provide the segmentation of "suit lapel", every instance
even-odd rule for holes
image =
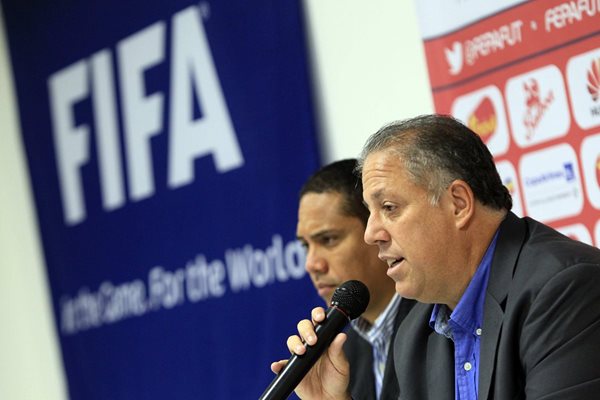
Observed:
[[[383,381],[384,388],[390,380],[397,380],[394,368],[393,351],[394,343],[397,331],[400,324],[414,303],[414,301],[412,300],[402,298],[400,302],[399,306],[394,322],[394,329],[391,336],[390,340],[390,344],[387,357],[385,373]]]
[[[513,213],[509,213],[500,226],[500,231],[491,267],[484,308],[482,339],[480,349],[479,383],[478,398],[483,400],[488,398],[493,375],[499,340],[504,314],[505,301],[509,290],[518,257],[525,238],[526,230],[525,222],[516,217]]]
[[[454,376],[453,345],[450,340],[436,333],[430,328],[428,323],[433,308],[431,304],[417,303],[399,327],[394,344],[394,361],[400,389],[400,399],[407,400],[454,400]]]
[[[394,344],[397,331],[399,326],[416,302],[414,300],[402,298],[400,302],[394,322],[394,330],[390,340],[390,344],[386,364],[385,374],[383,379],[382,386],[384,388],[388,388],[388,392],[382,394],[382,398],[397,398],[399,393],[398,390],[398,383],[395,371],[394,356]]]

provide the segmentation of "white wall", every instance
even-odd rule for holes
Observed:
[[[66,398],[66,393],[56,334],[54,330],[50,304],[50,297],[33,207],[33,201],[23,148],[18,127],[18,120],[5,38],[4,23],[0,21],[0,322],[0,399],[44,399],[53,400]]]
[[[319,126],[322,132],[323,160],[327,162],[337,159],[357,156],[366,138],[386,122],[433,111],[422,48],[412,0],[377,0],[370,2],[351,0],[304,0],[309,26],[309,37],[313,51],[313,69]],[[0,319],[0,399],[27,399],[62,400],[67,398],[59,351],[50,308],[46,272],[42,256],[25,156],[20,134],[3,21],[0,14]]]
[[[413,0],[379,0],[369,1],[347,0],[305,0],[309,27],[309,34],[313,50],[317,100],[321,122],[323,161],[327,162],[342,158],[357,156],[368,136],[376,131],[385,123],[434,111],[422,45],[419,32]]]

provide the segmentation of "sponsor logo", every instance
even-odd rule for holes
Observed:
[[[573,116],[578,125],[583,129],[587,129],[600,126],[600,48],[573,57],[568,61],[566,71],[572,107]]]
[[[521,196],[517,179],[517,175],[513,166],[509,161],[504,160],[496,163],[498,172],[502,181],[504,185],[508,190],[512,198],[513,202],[513,206],[512,210],[515,214],[519,216],[523,216]]]
[[[461,42],[454,42],[451,48],[445,48],[444,51],[446,59],[449,66],[449,72],[451,75],[455,75],[459,74],[462,70],[463,66],[463,50]]]
[[[573,168],[573,164],[570,162],[563,164],[563,170],[560,169],[541,173],[525,179],[525,184],[530,187],[536,186],[542,184],[546,184],[554,180],[563,181],[569,182],[575,179]]]
[[[479,135],[490,151],[496,157],[501,156],[507,152],[509,147],[509,136],[507,119],[501,92],[495,85],[490,85],[472,92],[470,92],[455,99],[452,105],[451,114],[461,121]]]
[[[587,89],[593,101],[598,101],[600,98],[600,58],[592,60],[591,65],[587,73]]]
[[[549,65],[509,79],[505,88],[505,94],[508,113],[514,139],[517,145],[523,148],[555,139],[567,135],[570,127],[570,118],[569,107],[561,71],[554,65]]]
[[[535,79],[531,78],[528,82],[524,82],[523,86],[525,93],[525,97],[526,111],[523,119],[523,123],[527,130],[526,138],[530,139],[533,137],[536,128],[547,109],[554,99],[554,95],[552,91],[549,91],[543,99],[540,93],[539,82]]]
[[[485,96],[481,101],[474,111],[469,117],[467,123],[468,127],[478,134],[486,144],[495,132],[497,127],[497,117],[492,102],[489,97]]]
[[[587,195],[590,203],[593,207],[600,210],[600,133],[595,135],[589,136],[584,139],[581,145],[580,158]]]
[[[528,214],[534,218],[546,222],[579,215],[583,207],[583,189],[580,181],[576,153],[569,144],[562,144],[524,155],[520,162],[519,170],[523,185],[523,196]]]

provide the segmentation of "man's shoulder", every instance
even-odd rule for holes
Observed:
[[[518,316],[521,320],[535,305],[545,308],[558,299],[565,304],[572,304],[574,308],[583,301],[578,295],[593,297],[598,289],[588,289],[590,282],[600,282],[600,250],[596,248],[570,238],[552,228],[529,217],[519,218],[513,216],[511,221],[503,225],[506,229],[503,237],[501,232],[493,260],[487,291],[490,296],[486,301],[486,309],[488,313],[495,307],[510,316]],[[572,296],[565,296],[570,290],[579,294]]]
[[[600,249],[581,242],[568,237],[548,226],[530,218],[526,217],[524,220],[528,228],[528,236],[522,248],[519,264],[537,265],[536,271],[531,271],[537,273],[546,274],[550,277],[568,268],[583,264],[594,264],[600,266]]]
[[[501,233],[496,251],[494,264],[499,264],[503,269],[510,268],[507,264],[514,260],[514,268],[513,279],[534,275],[541,277],[545,276],[549,278],[568,268],[582,264],[594,264],[600,266],[600,249],[572,239],[564,235],[553,228],[529,217],[519,218],[511,214],[503,224],[501,228]]]

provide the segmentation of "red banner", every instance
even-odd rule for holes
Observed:
[[[505,2],[488,2],[479,14],[469,9],[469,1],[459,3],[440,1],[417,2],[436,112],[454,115],[480,135],[494,156],[502,179],[513,195],[515,214],[529,216],[546,223],[574,238],[600,247],[600,0],[512,2],[508,9]]]

